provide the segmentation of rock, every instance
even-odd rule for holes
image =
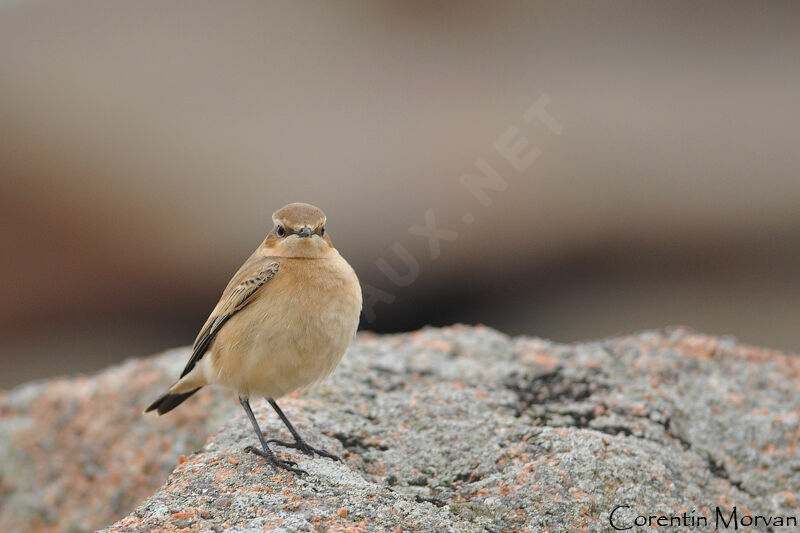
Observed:
[[[177,410],[169,417],[142,416],[143,407],[167,387],[180,372],[187,356],[186,350],[180,348],[157,357],[129,361],[92,377],[65,378],[27,384],[0,395],[0,531],[88,531],[104,526],[125,515],[160,486],[181,455],[202,447],[206,439],[239,405],[224,391],[212,391],[196,399],[188,409]]]
[[[799,516],[800,462],[796,449],[800,433],[800,360],[797,356],[743,346],[730,339],[705,336],[680,327],[583,344],[561,345],[535,339],[511,339],[490,329],[458,326],[392,336],[361,335],[331,380],[308,393],[282,399],[283,410],[312,444],[343,456],[345,464],[278,448],[280,456],[296,460],[310,474],[302,477],[275,471],[260,458],[241,451],[257,440],[231,393],[203,391],[165,417],[140,416],[141,409],[178,371],[187,354],[181,349],[155,358],[130,362],[96,376],[23,386],[0,399],[0,451],[3,461],[2,529],[89,529],[113,522],[153,491],[175,467],[161,488],[105,531],[395,531],[608,531],[610,514],[618,505],[617,521],[629,526],[636,515],[709,517],[710,526],[693,529],[712,530],[717,508],[728,515]],[[265,402],[255,402],[254,409],[265,434],[286,440],[290,437]],[[204,435],[223,425],[196,451]]]

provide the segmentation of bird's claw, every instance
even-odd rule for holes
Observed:
[[[275,439],[271,439],[266,442],[276,444],[276,445],[295,449],[307,455],[313,456],[314,454],[334,460],[334,461],[343,462],[340,457],[324,450],[314,448],[304,441],[296,441],[292,442],[282,441]]]
[[[274,454],[265,452],[251,445],[244,448],[244,452],[249,452],[267,459],[270,464],[274,467],[284,469],[300,475],[307,474],[307,471],[296,467],[298,463],[290,460],[283,460],[278,458]]]

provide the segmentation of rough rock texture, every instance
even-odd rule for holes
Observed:
[[[185,349],[168,352],[158,357],[130,361],[91,377],[66,378],[27,384],[0,395],[0,531],[87,531],[107,525],[127,513],[157,489],[174,466],[180,454],[187,454],[200,447],[238,405],[223,391],[211,391],[194,399],[190,408],[177,410],[169,417],[142,416],[143,407],[160,393],[179,374],[187,356]]]
[[[617,505],[631,506],[616,515],[627,524],[639,513],[714,517],[715,507],[744,514],[797,516],[800,493],[800,360],[796,356],[738,345],[733,340],[709,337],[678,328],[568,346],[535,339],[512,339],[487,328],[454,327],[394,336],[361,335],[329,382],[304,395],[284,399],[280,404],[311,443],[342,455],[344,464],[280,449],[279,455],[296,459],[309,475],[300,477],[272,470],[262,459],[241,451],[257,441],[231,394],[204,391],[162,419],[138,416],[142,405],[176,373],[187,353],[179,351],[117,367],[94,378],[31,385],[9,392],[0,402],[0,453],[3,459],[2,526],[85,529],[110,522],[161,481],[178,453],[186,453],[161,489],[107,531],[393,531],[607,531],[609,512]],[[289,435],[263,401],[253,407],[266,434],[287,440]],[[192,451],[203,433],[226,420],[202,449]]]

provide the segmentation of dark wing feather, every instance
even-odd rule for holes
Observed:
[[[192,370],[205,353],[218,332],[228,319],[252,301],[253,297],[265,283],[274,277],[279,268],[279,263],[271,258],[258,258],[256,261],[249,260],[233,278],[224,292],[222,297],[200,332],[193,346],[192,356],[180,376],[182,378]]]

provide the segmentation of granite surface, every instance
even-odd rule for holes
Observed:
[[[629,526],[637,515],[709,517],[711,527],[687,526],[680,530],[710,530],[718,507],[727,517],[735,507],[739,516],[799,516],[800,499],[800,357],[742,345],[731,339],[706,336],[682,327],[565,346],[533,338],[511,338],[485,327],[456,326],[391,336],[361,334],[329,381],[306,393],[281,399],[282,408],[310,443],[343,456],[344,464],[279,448],[279,456],[296,460],[309,473],[305,477],[274,470],[260,458],[241,451],[257,440],[231,392],[203,390],[166,417],[141,416],[141,409],[177,375],[188,354],[183,349],[123,364],[91,377],[61,379],[22,386],[0,396],[0,530],[83,531],[104,527],[113,532],[164,531],[607,531],[612,510],[618,523]],[[290,438],[265,401],[254,401],[255,414],[268,437]]]

